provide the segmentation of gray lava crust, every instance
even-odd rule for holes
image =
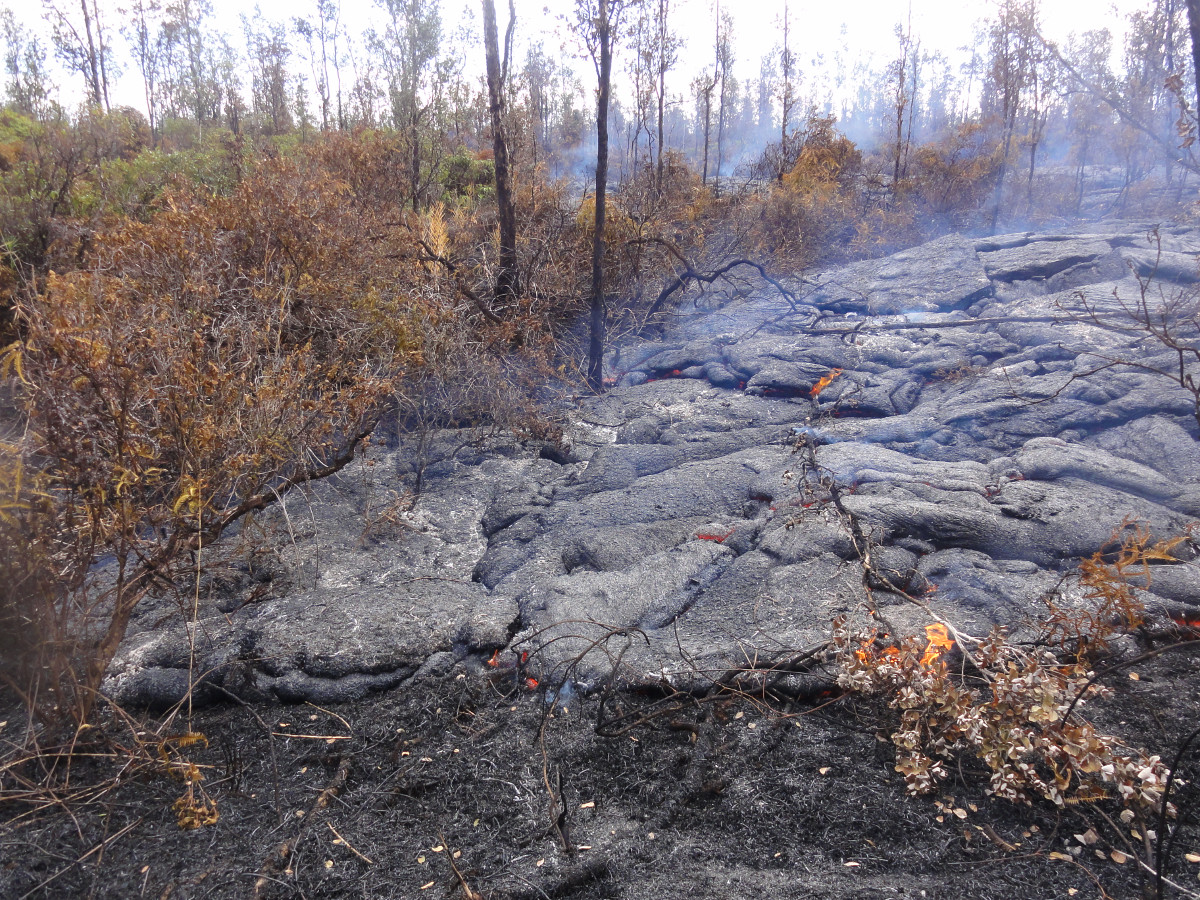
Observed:
[[[568,454],[541,454],[538,447],[471,445],[455,432],[435,436],[416,505],[399,503],[412,481],[414,452],[401,441],[245,526],[252,553],[205,577],[191,638],[171,598],[142,607],[107,678],[107,690],[123,704],[161,706],[184,696],[194,644],[197,699],[351,701],[510,647],[532,649],[542,677],[561,681],[575,658],[610,630],[634,633],[616,673],[626,685],[678,684],[755,659],[790,654],[826,640],[831,619],[865,602],[863,566],[847,518],[870,540],[876,569],[962,630],[980,636],[997,624],[1019,631],[1042,611],[1040,597],[1133,518],[1162,538],[1184,533],[1200,516],[1200,447],[1193,396],[1161,375],[1112,360],[1167,366],[1172,356],[1144,334],[1067,314],[1085,300],[1103,316],[1116,317],[1152,272],[1154,291],[1185,291],[1196,281],[1200,231],[1163,227],[1161,253],[1146,241],[1144,226],[1119,223],[1054,234],[1018,234],[978,240],[954,237],[793,282],[799,304],[769,294],[733,299],[710,293],[680,313],[658,340],[624,346],[610,358],[618,386],[570,411]],[[1184,543],[1174,563],[1157,567],[1144,592],[1152,611],[1200,610],[1200,571],[1194,544]],[[920,628],[928,613],[902,595],[883,593],[881,613],[900,630]],[[569,670],[584,689],[613,676],[613,658],[595,649]]]

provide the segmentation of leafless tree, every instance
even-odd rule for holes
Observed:
[[[495,297],[499,302],[516,296],[519,290],[516,216],[512,193],[508,147],[505,127],[506,103],[505,98],[508,81],[511,41],[516,18],[513,0],[509,0],[509,22],[502,60],[499,49],[497,21],[494,0],[482,0],[489,104],[493,137],[494,163],[498,210],[500,249],[499,270],[495,287]]]
[[[107,112],[109,108],[109,70],[112,64],[110,48],[98,0],[79,0],[79,17],[69,13],[65,0],[44,0],[44,14],[51,26],[53,43],[57,54],[67,68],[78,73],[84,78],[89,103]]]
[[[613,53],[627,15],[639,5],[639,0],[576,0],[571,26],[586,48],[594,64],[597,77],[597,105],[596,109],[597,153],[596,165],[589,338],[588,385],[598,393],[603,387],[603,355],[606,336],[606,310],[603,261],[605,246],[604,236],[609,148],[608,122],[610,102]]]

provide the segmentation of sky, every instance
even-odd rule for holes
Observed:
[[[828,65],[840,48],[846,61],[868,60],[877,71],[898,52],[894,29],[911,15],[913,32],[920,38],[923,50],[939,50],[956,63],[966,56],[960,49],[972,44],[978,26],[994,7],[992,0],[854,0],[838,3],[827,0],[789,0],[793,43],[804,78],[812,84],[822,56]],[[757,77],[762,56],[781,43],[784,0],[673,0],[672,18],[685,44],[675,78],[675,91],[681,93],[712,56],[714,9],[719,1],[732,16],[738,61],[735,73],[743,81]],[[1122,21],[1132,10],[1146,7],[1150,0],[1122,0],[1085,6],[1077,0],[1041,0],[1044,30],[1051,39],[1063,41],[1072,33],[1106,26],[1119,35]],[[548,52],[560,52],[566,60],[577,53],[561,25],[561,17],[572,9],[574,0],[515,0],[518,21],[516,57],[519,61],[528,42],[541,37]],[[445,33],[467,24],[477,35],[481,17],[478,0],[442,0],[442,14]],[[213,0],[215,19],[239,47],[242,40],[241,15],[254,9],[246,0]],[[382,10],[373,0],[343,0],[343,18],[355,33],[371,21],[381,22]],[[258,0],[265,18],[278,20],[313,14],[315,0]],[[116,102],[140,106],[140,89],[134,73],[128,72],[116,90]],[[0,0],[0,5],[9,5],[20,20],[40,29],[40,4]],[[112,25],[120,20],[120,0],[99,0]],[[590,83],[590,65],[576,59],[572,62],[585,76],[584,84]],[[469,67],[476,56],[482,74],[482,49],[477,46],[467,54]],[[502,29],[506,21],[506,0],[496,0]]]

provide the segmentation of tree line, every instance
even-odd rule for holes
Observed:
[[[746,173],[770,144],[784,144],[812,112],[837,118],[841,130],[866,149],[879,152],[893,181],[904,177],[916,146],[945,139],[970,124],[985,125],[1008,151],[1018,145],[1030,172],[1043,164],[1120,167],[1131,184],[1156,165],[1176,166],[1181,151],[1191,165],[1193,154],[1176,139],[1181,114],[1194,113],[1195,83],[1188,0],[1151,0],[1129,16],[1123,48],[1104,30],[1083,30],[1058,47],[1043,39],[1039,0],[1002,0],[981,27],[964,63],[926,46],[910,24],[897,24],[894,56],[879,67],[847,45],[831,48],[806,72],[798,61],[804,14],[786,1],[779,24],[780,43],[760,60],[758,77],[738,79],[735,21],[718,1],[712,8],[710,47],[689,47],[688,61],[703,60],[685,90],[680,22],[679,0],[580,0],[559,22],[559,32],[585,61],[594,24],[613,15],[614,82],[609,111],[614,172],[623,179],[649,163],[661,182],[667,152],[675,151],[708,182]],[[352,33],[341,0],[316,0],[290,21],[268,19],[258,10],[242,16],[236,37],[215,21],[210,0],[136,0],[120,13],[96,0],[51,0],[45,5],[46,40],[5,11],[0,22],[5,48],[5,98],[11,108],[38,120],[60,114],[59,89],[70,85],[92,106],[110,113],[116,72],[140,83],[141,108],[153,146],[183,147],[213,128],[269,136],[387,126],[412,136],[411,194],[421,194],[446,147],[485,148],[491,144],[490,89],[467,51],[488,30],[486,16],[451,29],[436,0],[378,0],[375,23]],[[503,93],[513,138],[558,176],[584,176],[596,146],[591,121],[595,86],[551,47],[554,35],[532,35],[522,59],[512,59],[513,30],[505,29]]]

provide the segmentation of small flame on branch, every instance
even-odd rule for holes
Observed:
[[[831,372],[819,379],[817,383],[812,388],[809,395],[815,398],[839,376],[843,370],[840,368],[834,368]]]
[[[936,623],[925,627],[928,642],[921,660],[922,667],[930,668],[937,662],[944,652],[950,650],[954,645],[954,640],[950,637],[948,628],[944,624]]]

